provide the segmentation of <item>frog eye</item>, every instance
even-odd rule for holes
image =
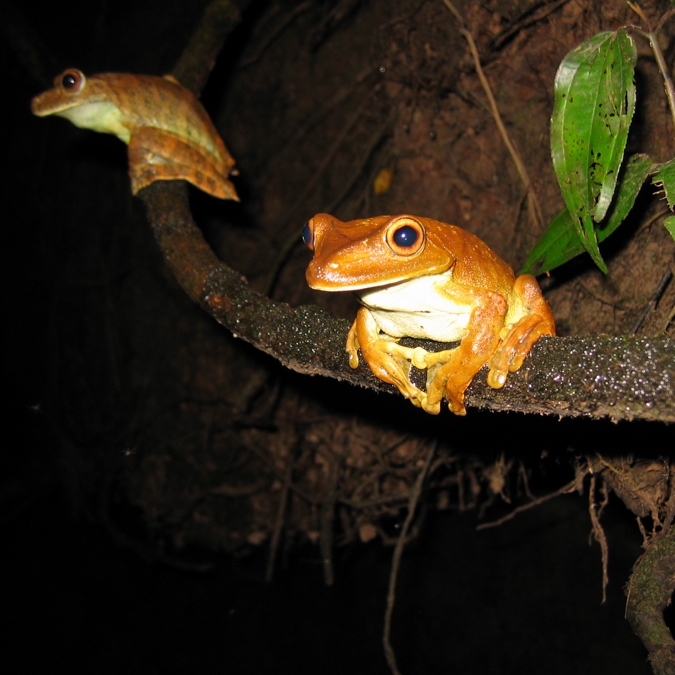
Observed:
[[[416,254],[421,251],[424,246],[425,240],[425,231],[421,223],[417,220],[409,216],[403,216],[393,219],[386,233],[386,240],[388,245],[394,253],[403,256],[411,256]]]
[[[67,92],[72,94],[81,91],[86,81],[84,74],[80,71],[76,69],[68,69],[59,77],[61,87]]]
[[[314,250],[314,234],[312,226],[312,222],[310,219],[304,226],[302,232],[302,238],[304,243],[310,250]]]

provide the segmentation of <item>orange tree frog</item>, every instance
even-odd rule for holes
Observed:
[[[32,112],[39,116],[57,115],[68,119],[76,126],[115,135],[128,144],[129,168],[133,195],[156,180],[187,180],[202,190],[218,198],[238,200],[234,185],[228,180],[234,162],[205,110],[194,95],[170,76],[163,78],[152,76],[121,73],[105,73],[87,77],[78,69],[70,69],[55,78],[54,87],[36,96],[31,103]]]
[[[346,347],[352,368],[359,366],[358,348],[374,374],[381,379],[396,386],[404,396],[429,413],[438,414],[444,395],[455,414],[465,415],[464,392],[483,365],[489,365],[488,384],[494,388],[502,388],[509,372],[518,370],[535,342],[543,335],[555,335],[554,319],[534,277],[526,275],[515,277],[512,269],[479,238],[458,227],[426,218],[407,215],[385,216],[342,222],[327,214],[317,214],[305,226],[302,239],[315,254],[305,274],[311,288],[327,291],[357,291],[362,303],[348,336]],[[401,346],[396,341],[404,336],[441,342],[460,342],[456,348],[437,352]],[[409,377],[411,364],[427,371],[426,393],[412,384]]]

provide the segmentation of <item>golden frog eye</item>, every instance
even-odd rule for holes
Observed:
[[[398,218],[393,219],[386,232],[386,241],[391,250],[398,255],[409,257],[418,253],[423,249],[426,237],[424,228],[420,222],[409,216],[403,216]]]
[[[76,69],[69,69],[64,72],[57,80],[61,87],[68,93],[78,93],[83,87],[86,81],[84,74],[80,71]]]

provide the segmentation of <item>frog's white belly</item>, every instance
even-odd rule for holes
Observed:
[[[408,337],[445,342],[459,341],[465,337],[471,314],[471,306],[454,302],[442,289],[450,281],[452,270],[443,274],[420,277],[411,280],[364,290],[359,292],[362,302],[369,310],[379,329],[384,333],[395,338]]]

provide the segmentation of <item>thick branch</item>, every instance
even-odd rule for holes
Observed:
[[[193,221],[188,207],[186,187],[178,183],[160,182],[139,193],[146,205],[151,226],[169,265],[185,292],[218,321],[236,335],[277,359],[284,365],[300,373],[325,375],[377,390],[395,392],[392,387],[375,378],[363,364],[356,370],[350,369],[344,351],[348,322],[333,318],[323,310],[310,306],[293,308],[283,303],[276,303],[251,289],[244,278],[217,259]],[[616,420],[633,419],[675,421],[675,341],[669,338],[656,339],[596,336],[592,337],[544,338],[539,341],[519,372],[510,375],[503,390],[494,390],[487,386],[485,368],[467,391],[467,405],[496,410],[514,410],[570,416],[609,417]]]
[[[284,303],[275,303],[250,288],[244,278],[217,259],[193,221],[188,204],[185,184],[178,182],[157,182],[138,193],[145,204],[152,229],[170,268],[189,297],[235,334],[299,373],[325,375],[376,390],[396,393],[395,389],[374,377],[362,362],[357,370],[350,369],[344,350],[348,324],[315,307],[292,308]],[[570,416],[583,415],[616,419],[635,419],[675,421],[675,342],[667,337],[655,340],[599,336],[583,338],[548,338],[539,341],[519,372],[511,375],[502,391],[487,387],[484,368],[467,391],[466,405],[497,410],[514,410]],[[235,27],[240,15],[250,0],[214,0],[207,9],[205,15],[174,71],[178,79],[195,91],[199,91],[227,34]],[[411,342],[432,350],[433,343]]]

